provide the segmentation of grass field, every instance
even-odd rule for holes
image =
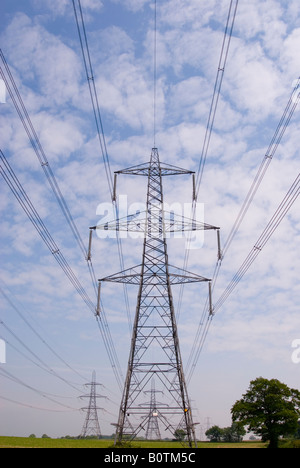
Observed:
[[[0,437],[0,448],[112,448],[113,444],[113,440],[106,439],[100,440],[78,440],[66,439],[30,438],[8,437]],[[229,444],[223,443],[217,443],[201,442],[198,444],[198,448],[265,448],[266,444],[259,441],[245,441],[245,442]],[[171,449],[182,448],[182,444],[175,442],[168,442],[160,441],[156,442],[148,441],[139,441],[132,443],[131,448],[143,448],[147,449],[166,448]]]

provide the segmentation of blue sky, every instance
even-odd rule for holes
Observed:
[[[1,178],[0,182],[1,242],[0,288],[6,295],[0,294],[0,338],[7,342],[7,363],[0,368],[33,388],[25,387],[2,373],[0,377],[0,435],[48,434],[53,437],[80,433],[84,416],[79,410],[83,403],[77,397],[85,392],[82,386],[96,370],[98,381],[104,384],[105,410],[99,414],[102,431],[110,434],[117,417],[121,394],[95,319],[67,279]],[[84,242],[88,243],[89,227],[98,223],[97,206],[110,200],[91,104],[71,0],[1,1],[0,44],[46,155]],[[221,227],[222,243],[229,234],[290,97],[294,81],[299,77],[300,7],[298,0],[287,2],[275,0],[241,2],[238,8],[217,111],[198,200],[204,204],[205,222]],[[299,339],[299,203],[298,199],[235,290],[215,316],[189,384],[196,419],[203,428],[208,420],[223,427],[230,424],[230,409],[255,377],[277,378],[292,387],[299,388],[300,367],[291,360],[293,339]],[[226,0],[158,0],[157,19],[157,127],[156,142],[162,160],[194,171],[198,169],[230,2]],[[105,136],[112,171],[148,161],[153,144],[153,1],[82,0]],[[0,146],[42,219],[91,298],[96,300],[86,263],[64,219],[9,96],[0,106]],[[222,264],[214,292],[215,303],[254,245],[299,172],[299,109],[296,110],[260,187]],[[122,286],[105,284],[102,296],[110,331],[124,376],[131,342]],[[183,359],[187,364],[205,303],[207,290],[195,285],[185,287],[178,325]],[[93,263],[98,279],[121,270],[116,241],[94,238]],[[188,269],[203,276],[212,277],[216,261],[216,237],[208,232],[202,249],[190,252]],[[166,180],[165,197],[168,202],[191,203],[191,180]],[[129,203],[145,201],[145,181],[124,177],[119,177],[118,194],[127,195]],[[141,242],[125,238],[122,242],[125,268],[141,262]],[[172,263],[179,266],[184,262],[185,240],[171,239],[168,246]],[[131,319],[135,310],[136,290],[134,286],[128,289]],[[175,302],[180,293],[174,288]]]

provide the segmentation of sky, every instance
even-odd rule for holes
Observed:
[[[156,81],[154,75],[154,0],[81,0],[111,173],[147,161],[155,144],[162,161],[198,172],[215,84],[230,0],[157,0]],[[52,437],[80,434],[85,415],[80,409],[87,404],[80,396],[89,392],[83,385],[90,382],[95,369],[101,395],[99,415],[101,429],[104,434],[113,433],[122,393],[100,330],[92,312],[74,289],[1,176],[0,181],[0,340],[6,344],[6,363],[0,365],[0,435],[22,436],[47,434]],[[186,285],[180,302],[180,287],[173,287],[181,349],[195,421],[199,423],[196,434],[200,437],[209,425],[230,426],[230,409],[248,388],[250,381],[258,377],[275,378],[294,388],[300,388],[300,364],[292,359],[300,334],[299,243],[300,239],[299,200],[296,201],[232,293],[216,312],[197,358],[192,353],[196,333],[208,320],[204,314],[207,292],[205,284]],[[90,227],[100,223],[104,208],[110,206],[110,193],[97,133],[72,2],[68,0],[5,0],[1,2],[0,45],[44,152],[83,241],[88,245]],[[204,222],[220,227],[222,245],[228,237],[272,139],[299,77],[300,5],[298,1],[264,0],[239,0],[215,118],[197,201],[204,211]],[[37,212],[90,298],[96,305],[96,296],[86,262],[54,196],[8,92],[5,103],[0,104],[0,148],[17,176]],[[297,107],[250,206],[222,262],[213,292],[213,304],[217,301],[254,246],[299,173],[298,139],[300,119]],[[123,378],[126,372],[137,291],[135,286],[128,287],[128,310],[122,285],[103,284],[102,298],[107,324]],[[121,270],[117,239],[101,238],[93,238],[92,257],[96,278],[103,278]],[[206,231],[201,248],[189,250],[188,270],[209,278],[213,277],[217,259],[217,242],[215,232]],[[192,180],[186,177],[164,178],[164,196],[168,203],[190,204],[192,200]],[[118,201],[127,199],[128,207],[146,201],[145,179],[124,176],[118,177]],[[141,263],[142,239],[122,238],[124,268]],[[170,264],[183,266],[187,245],[186,239],[168,239]],[[154,88],[156,92],[155,143],[154,136]]]

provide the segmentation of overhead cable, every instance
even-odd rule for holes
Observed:
[[[223,39],[215,82],[209,113],[204,140],[198,168],[197,176],[194,182],[193,193],[194,191],[193,200],[192,213],[190,217],[194,219],[196,207],[196,203],[199,193],[201,183],[210,143],[218,105],[226,66],[236,17],[239,0],[231,0],[230,2]],[[187,247],[185,253],[184,264],[183,268],[187,269],[189,258],[190,249],[189,248],[192,234],[188,234]],[[177,318],[179,318],[182,302],[184,285],[181,285],[179,294]],[[203,322],[205,315],[205,310],[200,320],[200,324]]]
[[[74,12],[79,38],[85,69],[96,125],[98,138],[102,155],[109,191],[115,214],[115,219],[119,219],[119,210],[116,198],[115,183],[115,177],[113,177],[111,170],[109,157],[107,149],[106,141],[101,114],[98,94],[96,85],[94,72],[84,18],[83,12],[80,0],[72,0]],[[118,232],[116,232],[118,252],[121,270],[125,270],[122,242]],[[123,287],[125,304],[130,332],[132,328],[127,287],[124,283]]]
[[[225,302],[241,280],[276,230],[300,194],[300,173],[297,177],[264,230],[252,249],[245,259],[239,269],[214,305],[214,311],[213,316],[208,316],[202,325],[203,327],[199,328],[197,334],[197,341],[194,342],[193,351],[189,358],[189,369],[188,380],[190,380],[194,371],[210,327],[213,317],[219,309],[223,306]]]
[[[11,346],[26,358],[43,370],[56,377],[77,391],[79,391],[79,389],[73,385],[73,384],[62,377],[55,371],[46,363],[28,346],[24,343],[24,341],[19,338],[11,329],[11,328],[6,325],[4,321],[0,319],[0,325],[4,327],[26,350],[37,360],[35,361],[33,360],[27,356],[21,351],[20,351],[11,344],[9,345]],[[7,339],[6,341],[5,339],[6,343],[8,343]]]
[[[0,56],[4,66],[4,70],[0,66],[0,73],[5,83],[7,89],[26,132],[37,157],[60,207],[72,231],[74,236],[78,243],[85,257],[87,253],[86,249],[74,220],[64,198],[46,155],[31,120],[19,91],[9,67],[1,48],[0,50]]]
[[[97,130],[98,137],[102,154],[107,180],[112,201],[113,199],[113,179],[110,167],[110,163],[108,155],[100,108],[94,73],[88,41],[84,19],[82,8],[80,0],[72,0],[77,27],[83,58],[91,99]]]
[[[92,262],[87,256],[87,250],[68,206],[49,162],[46,156],[45,152],[35,129],[19,91],[11,71],[2,50],[0,48],[0,57],[5,68],[0,67],[0,73],[5,83],[7,89],[23,126],[48,182],[58,204],[85,259],[87,263],[94,289],[95,289],[96,280]]]
[[[216,302],[214,306],[214,314],[221,308],[225,301],[235,288],[251,266],[254,261],[261,252],[288,212],[300,194],[300,175],[299,173],[294,182],[264,230],[256,242],[254,246],[229,284],[220,297]]]
[[[23,209],[31,222],[55,259],[58,263],[73,286],[91,312],[95,315],[95,308],[94,304],[83,287],[48,230],[28,196],[2,151],[0,149],[0,173]],[[97,319],[98,324],[101,330],[105,346],[111,360],[114,359],[111,364],[115,373],[121,375],[120,365],[116,360],[117,358],[113,341],[111,337],[107,322],[104,323],[105,315],[103,312],[103,320],[100,321]]]
[[[298,79],[292,92],[278,125],[260,165],[252,183],[244,201],[227,239],[224,244],[221,254],[217,261],[212,279],[212,289],[214,289],[224,258],[228,251],[253,200],[273,159],[298,104],[300,99],[300,79]],[[207,329],[210,325],[212,318],[209,314],[208,307],[208,301],[207,299],[203,312],[197,331],[189,359],[189,366],[193,361],[193,370],[195,366],[207,335]],[[219,303],[219,309],[222,303]]]
[[[42,168],[58,203],[77,242],[86,260],[96,295],[97,293],[97,282],[91,258],[88,255],[87,251],[71,213],[63,196],[57,181],[49,163],[26,108],[4,55],[0,48],[0,57],[4,65],[5,72],[0,66],[0,73],[5,83],[7,89],[26,132]],[[50,243],[48,247],[51,252],[55,254],[56,259],[59,263],[62,261],[61,268],[66,268],[65,272],[74,286],[82,297],[87,293],[78,285],[77,281],[63,261],[61,252]],[[110,333],[109,327],[107,321],[105,325],[101,321],[100,325],[105,339],[105,347],[114,346]],[[89,298],[85,297],[85,302],[91,310],[91,303]],[[105,319],[105,313],[103,309],[103,319]],[[47,238],[42,239],[47,243]],[[118,366],[113,365],[115,370]],[[23,208],[28,215],[24,205]],[[40,234],[43,238],[43,233]],[[128,298],[126,302],[128,303]]]
[[[221,51],[215,83],[206,129],[199,165],[197,174],[196,185],[196,197],[197,199],[202,179],[208,151],[215,119],[218,104],[226,65],[235,21],[239,0],[231,0],[230,3],[226,25],[224,35]]]
[[[12,301],[4,291],[0,285],[0,292],[4,298],[8,303],[21,318],[43,344],[68,368],[73,372],[75,373],[85,381],[85,377],[78,373],[79,372],[75,369],[62,358],[55,350],[52,346],[50,346],[37,330],[34,328],[30,322],[20,310]]]
[[[60,402],[50,397],[48,393],[36,388],[31,385],[28,384],[5,369],[1,367],[0,371],[0,375],[1,375],[16,383],[17,383],[36,393],[40,396],[58,405],[74,411],[78,411],[78,409],[76,408],[70,407],[70,406]]]

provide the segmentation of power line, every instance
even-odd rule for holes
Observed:
[[[196,197],[197,199],[202,179],[208,151],[215,119],[218,104],[224,75],[234,26],[238,5],[238,0],[231,0],[229,8],[227,20],[224,35],[221,51],[215,83],[214,88],[205,135],[198,169],[196,185]]]
[[[35,228],[53,256],[59,264],[70,281],[91,311],[94,311],[94,306],[92,302],[62,253],[60,249],[56,243],[39,215],[10,165],[0,149],[0,160],[1,164],[0,168],[0,172],[3,178]]]
[[[82,376],[82,375],[78,373],[78,371],[68,364],[46,341],[40,334],[32,325],[22,312],[20,310],[11,300],[4,291],[0,285],[0,292],[4,298],[8,303],[21,318],[42,343],[56,356],[65,366],[75,373],[84,380],[86,379]]]
[[[11,72],[2,50],[0,48],[0,56],[5,68],[6,75],[0,66],[0,73],[5,83],[7,89],[26,132],[32,146],[49,183],[51,188],[62,211],[83,254],[86,257],[87,252],[77,227],[61,191],[51,167],[31,120]]]
[[[3,368],[0,368],[0,375],[1,375],[10,380],[11,380],[16,383],[32,391],[42,397],[60,406],[73,410],[78,411],[78,409],[76,408],[71,407],[60,402],[56,400],[49,396],[50,394],[34,387],[28,384]]]
[[[2,50],[0,48],[0,56],[4,66],[4,70],[0,66],[0,73],[5,83],[7,89],[27,135],[44,173],[57,202],[83,255],[86,260],[94,288],[95,288],[96,280],[92,262],[90,258],[87,257],[87,251],[75,222],[64,197],[42,146],[24,103]]]
[[[198,328],[197,339],[194,344],[193,349],[189,359],[189,363],[190,367],[188,377],[188,381],[190,380],[194,371],[208,333],[214,315],[223,305],[238,284],[251,266],[259,254],[265,246],[280,224],[300,194],[300,173],[297,177],[266,227],[239,269],[214,305],[214,314],[208,317],[204,324],[203,329]]]
[[[215,266],[212,281],[212,290],[214,289],[224,258],[228,251],[253,200],[273,159],[297,106],[300,99],[299,87],[300,89],[300,80],[298,79],[282,115],[265,155],[264,156],[241,208],[230,232],[222,250],[221,254]],[[193,370],[190,371],[189,378],[191,378],[192,371],[194,370],[208,332],[212,318],[208,312],[208,298],[204,307],[188,362],[189,367],[193,361]]]
[[[102,154],[108,185],[112,201],[113,201],[113,181],[107,149],[102,120],[100,109],[98,96],[93,68],[86,30],[82,8],[80,0],[72,0],[76,22],[83,58],[86,74],[90,92],[91,99],[97,130],[98,137]],[[77,2],[78,7],[75,6]]]
[[[300,86],[300,79],[299,77],[297,84],[293,90],[286,107],[266,152],[248,193],[244,201],[239,213],[227,239],[224,245],[222,254],[225,255],[229,248],[244,218],[255,195],[264,177],[271,162],[282,139],[292,117],[299,102],[300,96],[299,90]],[[298,95],[296,96],[297,91]]]
[[[71,383],[62,377],[49,366],[35,353],[25,344],[23,340],[22,340],[6,325],[4,321],[0,319],[0,325],[2,326],[34,357],[38,362],[34,361],[16,348],[12,345],[9,345],[13,347],[27,359],[28,359],[33,363],[43,370],[63,381],[65,383],[77,391],[78,391],[78,388],[76,387]],[[7,341],[6,339],[6,343],[8,343]]]
[[[263,249],[286,215],[300,194],[300,173],[297,177],[279,206],[261,235],[256,242],[254,246],[229,284],[215,304],[214,309],[214,314],[218,311],[235,288],[251,266],[254,261]]]
[[[39,215],[25,191],[13,170],[9,164],[2,151],[0,149],[0,173],[9,187],[26,214],[53,256],[58,263],[73,286],[91,312],[95,315],[95,308],[93,303],[70,266]],[[122,379],[121,374],[120,366],[118,362],[115,350],[114,345],[104,313],[102,321],[97,316],[97,322],[103,338],[106,349],[111,360],[111,364],[116,375],[119,374],[118,380]]]
[[[28,408],[42,411],[47,412],[64,413],[74,411],[81,411],[76,409],[64,410],[58,410],[46,408],[43,408],[31,405],[14,400],[10,398],[5,397],[1,395],[0,394],[0,399],[17,405]]]
[[[95,292],[97,291],[97,282],[91,258],[87,255],[87,251],[68,207],[57,182],[31,120],[17,87],[1,48],[0,50],[0,56],[5,67],[6,75],[0,66],[0,73],[2,77],[29,139],[52,190],[59,205],[84,256],[87,262],[93,285]],[[57,246],[53,244],[49,236],[43,234],[43,229],[39,231],[38,226],[35,222],[35,215],[31,219],[41,236],[73,285],[86,303],[89,308],[94,312],[94,307],[92,303],[67,264]],[[99,323],[106,349],[114,346],[107,321],[105,324]],[[18,199],[28,217],[30,212],[25,205],[22,206],[22,199]],[[114,369],[120,368],[119,364],[113,363]],[[103,308],[103,318],[105,318],[105,312]],[[116,355],[115,350],[111,355]],[[128,297],[126,302],[128,305]]]
[[[119,219],[119,211],[115,195],[115,180],[112,175],[107,147],[102,120],[98,94],[95,79],[93,67],[85,24],[83,12],[80,0],[72,0],[74,12],[79,38],[83,59],[93,110],[97,131],[98,138],[102,155],[110,195],[115,213],[115,218]],[[124,296],[128,322],[130,332],[132,328],[127,286],[123,285]],[[125,269],[122,244],[118,231],[117,234],[117,242],[118,252],[121,269]]]
[[[230,2],[223,39],[215,82],[205,134],[196,179],[194,183],[193,205],[192,207],[191,218],[194,219],[195,215],[196,205],[205,166],[210,143],[218,105],[226,66],[236,17],[238,5],[238,0],[231,0]],[[188,264],[189,259],[191,236],[193,234],[189,233],[187,241],[187,247],[185,251],[184,265],[183,268],[186,269]],[[184,283],[180,288],[177,317],[179,318],[183,297]],[[203,322],[205,315],[205,311],[200,320],[200,324]]]

